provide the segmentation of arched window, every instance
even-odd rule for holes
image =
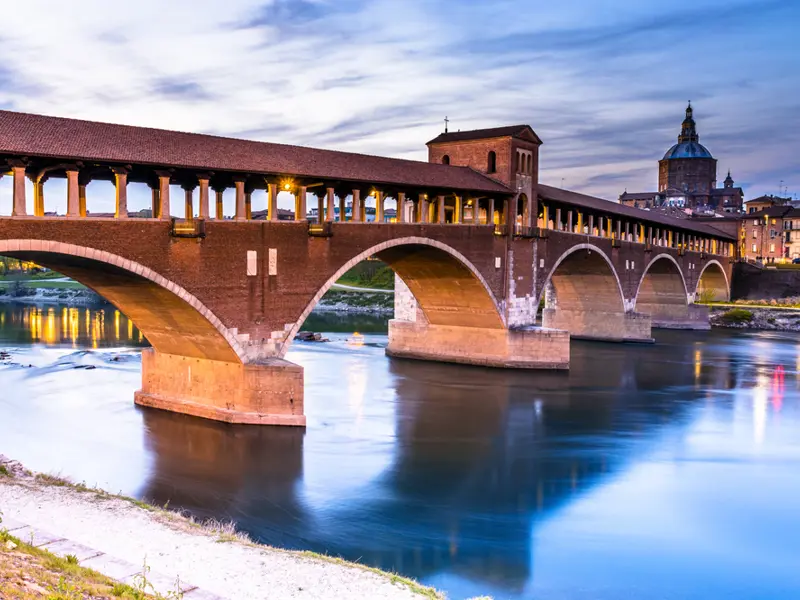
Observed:
[[[488,158],[487,173],[496,173],[496,154],[493,150],[488,153]]]
[[[531,175],[533,174],[533,170],[532,155],[528,155],[527,160],[527,173]]]
[[[446,165],[450,165],[450,159],[449,155],[444,155],[442,158],[442,164]]]

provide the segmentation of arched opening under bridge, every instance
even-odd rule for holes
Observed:
[[[415,237],[391,240],[367,249],[352,257],[334,273],[311,300],[290,331],[283,349],[284,354],[289,344],[320,299],[343,274],[366,258],[373,256],[387,264],[398,277],[395,301],[395,319],[390,320],[388,354],[402,357],[493,366],[528,368],[541,367],[565,368],[568,364],[568,344],[565,336],[554,333],[540,335],[534,332],[514,332],[507,329],[504,316],[491,285],[502,286],[501,279],[490,283],[476,266],[454,248],[432,239]]]
[[[652,341],[649,317],[631,312],[626,312],[624,298],[619,278],[609,257],[597,247],[590,244],[579,244],[562,255],[551,270],[543,290],[545,305],[542,316],[542,323],[545,328],[567,330],[572,337],[610,341]]]
[[[698,302],[707,302],[718,301],[722,302],[730,300],[730,286],[727,275],[719,262],[713,259],[707,263],[703,269],[698,280],[695,292],[695,300]]]
[[[685,282],[679,266],[673,257],[667,254],[663,254],[656,257],[649,263],[639,284],[635,301],[635,311],[651,316],[653,327],[675,328],[687,323],[690,319],[689,300]]]

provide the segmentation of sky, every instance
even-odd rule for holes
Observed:
[[[657,162],[677,138],[687,101],[691,98],[701,140],[718,160],[719,184],[729,170],[748,198],[781,191],[781,183],[800,198],[800,2],[793,0],[573,0],[323,0],[139,0],[135,2],[27,0],[2,13],[0,29],[0,109],[149,126],[424,160],[428,157],[425,143],[443,130],[446,115],[453,130],[528,123],[544,141],[540,161],[540,181],[613,200],[623,192],[657,190]],[[113,209],[113,188],[100,185],[103,209]],[[0,179],[0,210],[7,208],[10,180]]]

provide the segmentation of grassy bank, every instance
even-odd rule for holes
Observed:
[[[146,593],[149,584],[144,577],[133,587],[120,583],[92,570],[79,566],[77,558],[72,555],[62,558],[46,550],[37,548],[12,535],[2,528],[2,520],[0,517],[0,597],[11,600],[31,600],[35,599],[60,600],[99,600],[103,599],[142,600],[150,599],[155,600],[160,596]]]

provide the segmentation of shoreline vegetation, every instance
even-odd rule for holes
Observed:
[[[189,515],[52,475],[31,473],[19,463],[0,454],[0,521],[0,598],[64,600],[95,599],[169,600],[216,597],[241,600],[262,598],[268,588],[270,598],[393,599],[401,600],[419,598],[445,600],[443,593],[405,577],[343,559],[307,551],[290,551],[258,544],[230,523],[212,520],[198,521]],[[82,563],[105,564],[97,558],[108,553],[108,565],[136,564],[138,574],[117,582],[112,569],[86,569]],[[71,545],[84,551],[81,556],[54,550]]]

